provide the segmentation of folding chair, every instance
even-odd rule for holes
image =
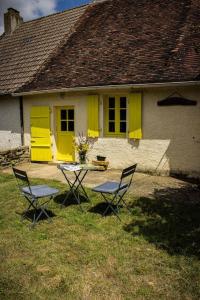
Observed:
[[[19,189],[22,194],[27,200],[29,204],[27,208],[22,214],[22,220],[26,218],[28,211],[29,213],[32,207],[34,212],[33,219],[31,226],[34,227],[41,217],[43,213],[47,218],[50,222],[50,217],[46,209],[47,203],[51,201],[53,198],[53,196],[59,192],[57,189],[49,187],[50,186],[44,185],[33,185],[35,186],[30,185],[30,183],[26,172],[15,168],[13,168],[13,171],[18,183]],[[45,200],[46,201],[41,202],[40,198],[49,198]],[[38,216],[37,212],[39,212]]]
[[[106,202],[108,204],[106,209],[103,214],[103,216],[105,216],[109,209],[109,207],[118,218],[120,220],[121,220],[118,214],[120,205],[123,203],[130,213],[132,213],[128,206],[127,205],[124,199],[124,197],[130,186],[132,182],[133,175],[136,169],[137,164],[134,165],[129,167],[123,170],[121,176],[120,182],[111,182],[109,181],[91,189],[95,192],[101,193],[102,196]]]

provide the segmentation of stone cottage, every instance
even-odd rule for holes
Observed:
[[[196,0],[171,0],[164,2],[160,0],[109,0],[105,1],[95,1],[90,4],[27,22],[23,22],[19,12],[10,8],[5,15],[5,32],[0,39],[0,141],[14,145],[24,144],[30,147],[32,161],[72,161],[76,159],[72,139],[82,133],[91,139],[93,146],[89,154],[91,160],[98,154],[106,156],[110,162],[111,167],[121,168],[138,162],[138,170],[161,174],[179,173],[199,176],[200,172],[200,30],[199,22],[200,16],[200,2]]]

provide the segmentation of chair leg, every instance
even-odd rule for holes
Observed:
[[[25,218],[27,213],[32,205],[32,203],[30,203],[27,209],[22,213],[21,218],[22,223]]]
[[[44,207],[40,207],[39,210],[40,208],[40,213],[39,214],[35,220],[35,223],[37,223],[40,218],[42,215],[42,214],[46,215],[47,219],[49,219],[50,218],[48,214],[46,212]]]
[[[49,199],[42,204],[40,205],[38,205],[37,199],[32,200],[32,203],[30,199],[27,200],[31,203],[30,204],[27,210],[25,211],[28,212],[31,206],[33,207],[34,211],[33,220],[31,224],[30,223],[30,228],[36,227],[35,226],[41,217],[43,213],[47,218],[48,220],[48,222],[52,222],[49,215],[48,214],[46,210],[46,206],[48,202],[50,202],[53,198],[53,196],[52,195]],[[38,210],[40,210],[39,214],[37,215]]]
[[[130,213],[132,216],[132,212],[126,203],[123,198],[125,194],[126,193],[122,194],[122,196],[119,195],[119,199],[117,203],[117,207],[120,203],[120,202],[124,202],[123,203],[126,208]]]
[[[113,207],[113,205],[107,202],[108,205],[106,209],[103,214],[103,216],[104,218],[109,208],[111,209],[117,218],[121,221],[121,219],[118,214],[118,213]]]
[[[47,214],[46,210],[46,206],[44,206],[44,214],[47,216],[49,224],[50,223],[52,223],[52,220],[48,214]],[[51,196],[48,202],[50,202],[53,198],[53,196]]]
[[[131,210],[123,199],[122,200],[122,201],[127,209],[130,213],[132,216],[132,211]]]
[[[50,217],[47,213],[44,206],[39,208],[36,210],[35,209],[33,221],[30,225],[31,228],[35,227],[35,226],[38,222],[40,218],[42,215],[43,213],[47,218],[49,223],[52,222],[51,218]],[[36,213],[38,210],[39,209],[40,209],[40,211],[37,217],[36,218]]]
[[[37,204],[35,204],[35,199],[30,198],[32,199],[28,198],[30,197],[25,196],[25,197],[29,203],[29,205],[27,209],[22,213],[21,220],[22,221],[26,218],[26,214],[27,214],[29,210],[30,212],[30,208],[33,207],[34,211],[34,213],[36,209],[37,211]],[[35,213],[34,214],[34,221],[35,219]]]
[[[66,195],[63,201],[60,205],[61,208],[63,208],[70,194],[71,194],[71,190],[69,191],[68,192],[67,190]]]
[[[102,193],[102,195],[107,204],[108,204],[106,209],[103,214],[103,218],[104,216],[105,218],[106,212],[107,214],[109,207],[120,221],[121,221],[121,219],[118,214],[118,211],[113,208],[113,205],[115,200],[117,196],[118,195],[114,195],[113,199],[110,201],[109,201],[107,197]],[[118,210],[118,205],[117,208]]]

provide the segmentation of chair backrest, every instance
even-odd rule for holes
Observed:
[[[31,194],[31,190],[29,180],[26,172],[15,168],[13,166],[12,170],[13,168],[13,172],[17,180],[19,188],[20,188],[20,191],[24,186],[25,188],[25,186],[29,188]]]
[[[135,172],[137,165],[138,164],[135,164],[122,170],[121,178],[120,183],[120,187],[122,183],[123,185],[123,182],[126,178],[127,182],[127,187],[129,187],[131,185],[132,181],[133,175]]]

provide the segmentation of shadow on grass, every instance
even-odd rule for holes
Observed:
[[[68,193],[68,197],[66,191],[65,193],[60,194],[55,197],[54,198],[54,202],[58,203],[56,204],[64,205],[66,207],[70,206],[71,205],[78,205],[78,203],[74,195],[72,194],[74,193]],[[84,203],[89,201],[88,200],[85,196],[79,194],[80,203]],[[65,200],[66,196],[67,196],[66,202]],[[64,204],[63,204],[64,200],[65,202]]]
[[[36,209],[38,210],[32,209],[29,210],[29,211],[24,214],[25,213],[17,213],[21,215],[23,219],[26,219],[32,221],[34,220],[34,214],[36,218],[40,215],[41,211],[41,209]],[[45,209],[46,213],[48,214],[49,218],[48,218],[43,212],[39,218],[39,221],[45,220],[49,220],[47,219],[52,218],[56,216],[51,210]]]
[[[109,205],[105,202],[100,202],[102,203],[99,203],[90,209],[89,208],[89,212],[90,212],[102,215],[102,217],[104,213],[108,206]],[[111,208],[109,207],[107,211],[105,216],[108,216],[113,214],[113,212]],[[117,210],[117,206],[113,204],[112,206],[114,210]],[[121,208],[121,207],[122,206],[118,207]]]
[[[200,192],[198,189],[191,186],[180,188],[171,188],[156,190],[154,192],[153,198],[145,198],[143,197],[136,200],[133,205],[133,210],[134,218],[132,222],[124,227],[125,231],[132,233],[134,236],[141,235],[150,242],[155,244],[159,249],[164,249],[171,254],[182,254],[190,256],[194,255],[200,258]]]

